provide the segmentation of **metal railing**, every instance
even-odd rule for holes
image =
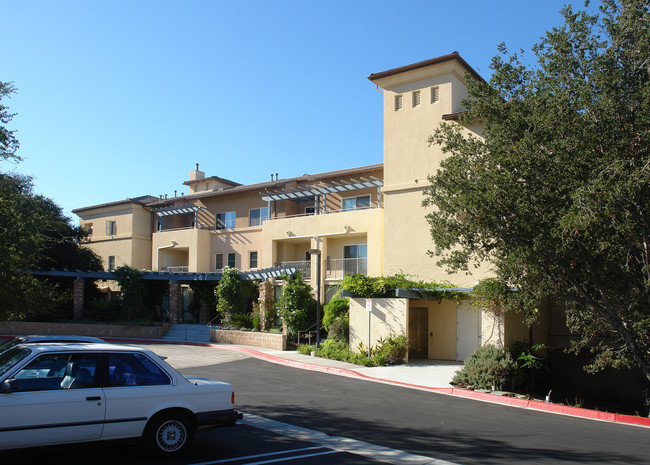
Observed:
[[[189,267],[187,266],[170,266],[168,267],[162,267],[161,271],[172,272],[188,272]]]
[[[367,258],[347,258],[345,259],[330,259],[328,262],[327,274],[330,279],[339,279],[346,275],[355,274],[359,273],[367,276]]]
[[[303,279],[307,280],[311,279],[311,261],[284,261],[280,263],[282,267],[294,267],[298,270],[301,271]]]

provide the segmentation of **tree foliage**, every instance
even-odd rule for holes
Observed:
[[[15,89],[11,83],[4,82],[0,82],[0,160],[7,160],[20,161],[21,159],[16,153],[20,145],[18,140],[15,136],[15,130],[10,130],[5,126],[12,120],[15,115],[9,112],[7,107],[2,104],[2,98],[10,98],[11,94],[15,93]]]
[[[221,317],[222,323],[231,324],[233,321],[233,315],[248,313],[252,308],[252,303],[257,297],[257,285],[252,281],[244,281],[239,279],[239,270],[235,268],[226,267],[223,271],[221,279],[216,287],[216,293],[217,299],[216,308]]]
[[[51,311],[58,305],[70,299],[71,295],[52,280],[38,279],[24,271],[28,269],[64,269],[101,270],[101,259],[91,251],[81,246],[87,236],[81,228],[71,226],[68,219],[63,214],[61,208],[50,199],[34,194],[31,178],[25,176],[0,173],[0,235],[4,244],[0,248],[0,285],[1,319],[18,318],[31,314],[42,314]]]
[[[285,283],[282,288],[281,296],[278,305],[279,314],[291,334],[297,334],[298,331],[302,331],[316,325],[316,301],[313,296],[311,286],[305,282],[300,272],[297,272],[293,278],[285,277]]]
[[[531,66],[503,46],[491,65],[493,74],[489,82],[467,80],[469,95],[461,122],[482,122],[482,139],[457,124],[443,124],[429,139],[448,154],[427,190],[424,205],[437,207],[427,216],[440,262],[453,270],[467,270],[474,263],[489,259],[495,266],[499,279],[518,287],[522,310],[532,318],[542,296],[553,295],[566,304],[568,325],[580,338],[576,347],[590,347],[595,355],[592,368],[637,364],[650,380],[650,110],[650,17],[646,0],[604,0],[597,14],[563,8],[564,25],[549,31],[533,49],[537,63]]]

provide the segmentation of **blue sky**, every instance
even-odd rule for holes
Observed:
[[[155,195],[188,192],[183,183],[197,162],[207,176],[220,176],[245,184],[269,180],[272,172],[283,178],[383,162],[382,98],[367,75],[456,51],[487,80],[490,76],[489,63],[502,41],[512,50],[525,49],[530,63],[534,58],[530,49],[548,29],[563,23],[559,10],[567,1],[383,1],[330,0],[326,2],[273,0],[201,1],[128,0],[58,1],[0,1],[3,20],[0,53],[0,81],[13,82],[19,93],[2,102],[17,114],[9,127],[19,132],[21,164],[0,162],[0,169],[34,176],[35,191],[53,199],[76,222],[71,209],[148,194]]]

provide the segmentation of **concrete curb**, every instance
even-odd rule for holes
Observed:
[[[650,418],[611,413],[532,400],[497,395],[453,387],[443,388],[426,386],[391,380],[384,379],[362,374],[350,369],[326,366],[287,359],[250,348],[233,345],[229,345],[184,341],[174,341],[143,339],[103,338],[108,341],[130,343],[157,343],[211,347],[245,353],[254,357],[278,364],[290,367],[354,378],[448,395],[467,398],[480,401],[550,413],[558,414],[587,419],[650,428]]]

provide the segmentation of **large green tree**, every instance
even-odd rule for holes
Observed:
[[[542,296],[554,296],[565,306],[568,326],[579,338],[576,348],[589,347],[595,355],[589,369],[638,365],[650,381],[650,19],[647,0],[604,0],[596,13],[563,8],[564,24],[548,32],[533,49],[537,62],[528,65],[522,55],[510,54],[503,45],[491,65],[493,73],[488,83],[467,79],[469,95],[461,122],[480,122],[484,127],[480,138],[463,129],[462,124],[444,124],[431,135],[431,144],[440,144],[447,156],[431,180],[423,203],[434,210],[427,216],[439,261],[453,271],[466,270],[474,263],[490,260],[501,280],[517,287],[520,307],[532,321]]]

